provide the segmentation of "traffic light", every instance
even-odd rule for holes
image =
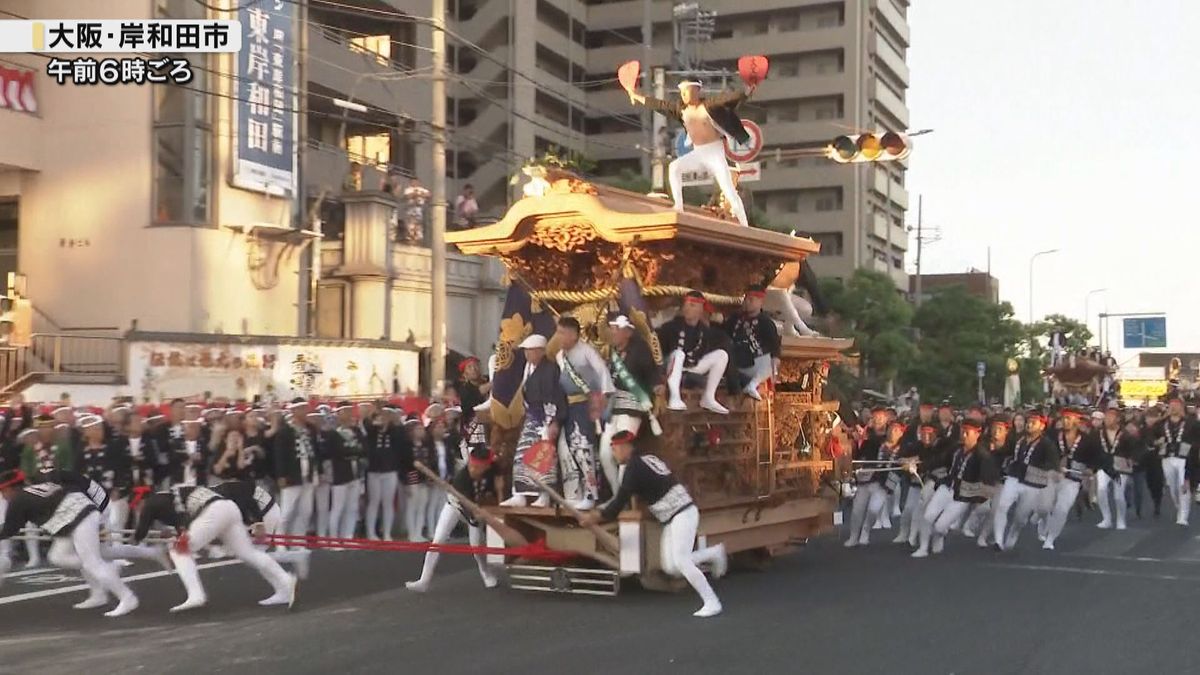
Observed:
[[[892,161],[899,160],[907,157],[911,150],[911,140],[905,135],[893,132],[883,132],[838,136],[826,149],[825,156],[839,163],[850,163]]]

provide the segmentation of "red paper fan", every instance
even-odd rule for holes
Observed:
[[[631,60],[621,65],[617,71],[617,77],[622,87],[628,92],[632,92],[636,90],[638,81],[640,74],[640,62],[636,60]]]
[[[522,459],[524,464],[539,475],[543,476],[548,474],[557,460],[557,446],[553,441],[542,440],[535,443],[524,452]]]
[[[738,59],[738,68],[740,76],[747,85],[751,87],[755,86],[766,79],[769,67],[769,62],[766,56],[757,55],[759,56],[743,56]]]

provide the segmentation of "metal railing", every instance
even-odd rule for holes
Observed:
[[[23,384],[42,379],[48,376],[66,376],[81,382],[100,381],[111,381],[125,376],[126,362],[125,342],[123,337],[88,335],[58,334],[33,334],[28,346],[0,348],[0,392],[13,391]]]

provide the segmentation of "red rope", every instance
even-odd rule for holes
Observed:
[[[520,547],[497,547],[393,541],[383,541],[353,538],[345,538],[274,534],[263,537],[260,543],[291,547],[302,547],[310,549],[326,549],[337,548],[351,550],[394,552],[431,552],[473,555],[477,554],[514,556],[522,558],[536,559],[552,562],[563,562],[577,556],[573,553],[549,549],[543,539]]]

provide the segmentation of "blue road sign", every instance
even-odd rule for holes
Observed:
[[[1124,337],[1123,344],[1125,349],[1154,348],[1166,348],[1166,317],[1161,315],[1156,317],[1147,317],[1127,318],[1123,319],[1123,329]]]

